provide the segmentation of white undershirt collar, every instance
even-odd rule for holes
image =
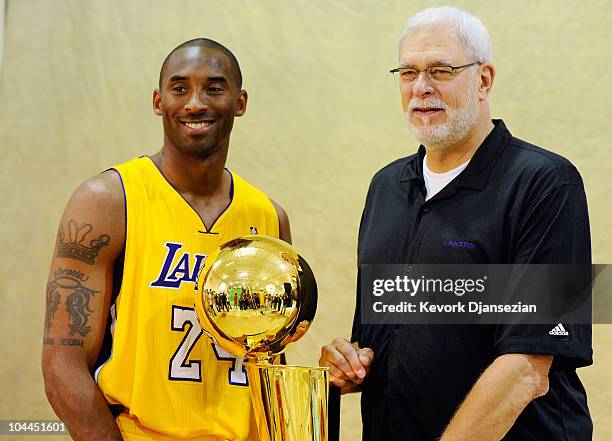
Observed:
[[[425,200],[429,200],[446,186],[466,168],[470,161],[469,160],[449,171],[442,173],[438,173],[432,172],[427,166],[426,160],[427,156],[426,154],[423,159],[423,172],[426,189],[426,196]]]

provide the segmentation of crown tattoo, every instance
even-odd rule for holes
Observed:
[[[107,245],[110,241],[110,236],[103,234],[98,239],[94,239],[89,242],[89,246],[83,243],[85,239],[92,229],[92,224],[81,224],[79,227],[75,221],[70,220],[68,226],[68,236],[67,238],[62,225],[60,225],[57,238],[58,252],[58,257],[63,257],[75,259],[91,265],[95,264],[95,259],[101,248]]]

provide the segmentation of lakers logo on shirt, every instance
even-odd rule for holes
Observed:
[[[155,281],[151,282],[150,287],[156,287],[178,289],[183,282],[194,283],[194,289],[197,289],[196,284],[198,275],[207,255],[201,254],[194,254],[191,258],[189,252],[183,252],[177,263],[173,266],[177,254],[184,245],[180,243],[166,242],[165,245],[168,249],[158,277]],[[193,260],[193,265],[190,264]]]

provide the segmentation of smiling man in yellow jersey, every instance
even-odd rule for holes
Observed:
[[[159,87],[153,94],[153,111],[163,119],[164,141],[160,152],[118,165],[86,181],[73,193],[61,220],[47,288],[43,359],[45,387],[49,401],[75,440],[177,440],[257,440],[247,379],[241,360],[215,346],[200,327],[194,308],[198,272],[206,265],[207,255],[220,244],[245,234],[260,233],[291,241],[288,219],[284,210],[265,195],[225,167],[234,118],[246,113],[247,97],[237,60],[227,48],[209,39],[195,39],[182,44],[170,53],[161,67]]]

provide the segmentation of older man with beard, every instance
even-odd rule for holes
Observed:
[[[399,42],[399,67],[391,71],[398,75],[403,108],[411,130],[422,144],[416,154],[397,160],[379,171],[372,180],[359,229],[358,264],[590,264],[591,257],[588,215],[582,179],[573,165],[562,157],[513,137],[501,120],[490,120],[489,99],[495,76],[489,35],[480,20],[464,11],[449,7],[426,9],[409,20]],[[457,441],[512,440],[522,441],[591,440],[592,428],[584,390],[575,369],[592,363],[591,334],[590,326],[562,325],[382,325],[363,323],[360,312],[361,294],[358,276],[357,301],[351,341],[339,338],[322,348],[321,365],[330,367],[331,381],[345,393],[362,391],[363,440]]]

